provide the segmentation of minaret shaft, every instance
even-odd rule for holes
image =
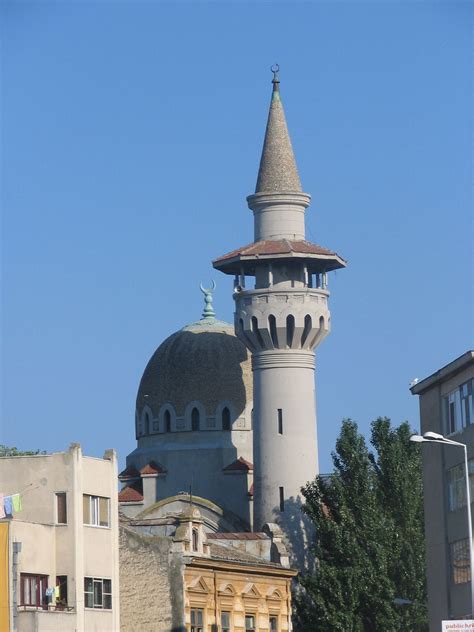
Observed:
[[[254,390],[257,394],[254,400],[254,424],[253,428],[254,460],[258,465],[254,472],[254,528],[259,529],[265,522],[276,521],[284,526],[283,515],[294,515],[303,481],[312,480],[318,470],[316,416],[314,382],[314,356],[312,352],[305,352],[306,357],[298,358],[296,353],[279,359],[279,353],[266,355],[264,359],[254,354]]]

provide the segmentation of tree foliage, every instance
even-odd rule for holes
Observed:
[[[408,440],[412,433],[407,422],[393,429],[388,418],[379,418],[373,422],[371,437],[372,451],[368,448],[354,421],[345,420],[333,454],[334,474],[329,477],[319,476],[302,489],[305,500],[303,510],[314,523],[316,534],[312,551],[317,561],[317,571],[300,577],[301,588],[296,597],[297,626],[303,630],[330,630],[334,632],[373,632],[380,629],[389,632],[424,632],[427,628],[422,486],[420,449]],[[403,606],[394,604],[394,598],[410,599],[415,605]]]
[[[42,454],[46,454],[46,452],[38,450],[32,451],[23,451],[19,450],[15,447],[10,447],[0,444],[0,457],[23,456],[30,456]]]

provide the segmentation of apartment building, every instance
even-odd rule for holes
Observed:
[[[20,494],[21,510],[8,514],[0,520],[0,583],[0,629],[5,632],[116,632],[120,629],[119,616],[117,462],[114,450],[106,451],[103,458],[84,457],[79,444],[72,444],[67,452],[30,456],[6,457],[0,458],[0,493],[4,495]]]
[[[423,443],[422,447],[428,596],[430,630],[439,632],[442,620],[472,618],[470,596],[470,576],[464,455],[462,447]],[[455,441],[467,444],[471,500],[474,500],[474,351],[469,351],[411,387],[411,392],[419,396],[421,435],[428,431],[439,433]]]

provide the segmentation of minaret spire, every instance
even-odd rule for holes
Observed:
[[[292,146],[288,130],[284,111],[280,96],[279,64],[275,64],[271,69],[274,75],[272,80],[273,88],[265,136],[256,186],[255,193],[270,192],[301,192],[302,190]]]

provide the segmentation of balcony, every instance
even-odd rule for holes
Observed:
[[[48,610],[41,607],[36,608],[27,606],[23,606],[18,609],[18,629],[22,632],[73,632],[77,629],[76,620],[76,611],[72,608],[57,608],[51,605]]]

